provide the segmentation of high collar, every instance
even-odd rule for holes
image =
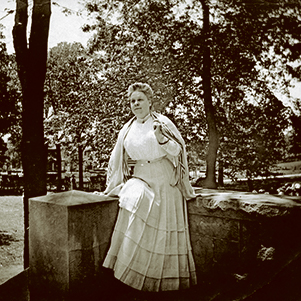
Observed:
[[[137,117],[137,121],[138,123],[142,123],[142,124],[146,122],[150,117],[150,114],[147,115],[143,118],[142,119]]]

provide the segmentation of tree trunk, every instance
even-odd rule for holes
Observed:
[[[16,8],[15,23],[13,29],[13,36],[19,77],[22,87],[22,164],[24,176],[24,225],[25,229],[24,254],[24,268],[29,267],[28,240],[28,202],[29,198],[46,194],[46,175],[47,153],[46,147],[44,143],[44,131],[43,126],[44,100],[43,89],[46,72],[46,68],[49,25],[51,10],[51,5],[49,0],[34,0],[31,31],[28,47],[27,42],[27,19],[28,0],[16,0]]]
[[[252,179],[248,177],[247,180],[248,187],[248,191],[251,192],[254,190],[253,180]]]
[[[78,149],[79,165],[79,190],[83,190],[83,152],[82,145],[79,144]]]
[[[57,192],[61,192],[62,190],[62,178],[61,173],[62,169],[61,158],[61,149],[60,144],[57,144],[56,147],[56,151],[57,167]]]
[[[206,157],[206,178],[203,183],[204,187],[213,189],[217,188],[216,179],[216,164],[217,152],[219,144],[219,140],[218,135],[215,118],[215,111],[214,107],[212,103],[211,88],[211,69],[210,46],[210,35],[209,12],[209,6],[206,0],[202,0],[203,16],[203,29],[204,43],[203,66],[203,77],[204,104],[205,110],[207,123],[208,127],[209,139],[209,146],[208,151]]]
[[[220,187],[224,187],[224,180],[223,182],[224,174],[224,167],[223,160],[221,159],[219,159],[218,166],[218,184]]]

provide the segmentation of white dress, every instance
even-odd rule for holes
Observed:
[[[165,157],[167,153],[175,156],[180,152],[180,147],[174,140],[159,146],[153,131],[153,121],[151,117],[145,123],[140,123],[135,119],[124,141],[124,147],[130,158],[137,161],[134,170],[133,181],[129,180],[120,193],[120,208],[111,241],[111,245],[103,265],[114,270],[114,276],[121,281],[134,288],[145,291],[159,291],[176,290],[187,288],[196,283],[196,271],[191,248],[187,221],[186,204],[180,191],[176,186],[171,186],[170,182],[174,168],[171,162]],[[137,177],[144,181],[134,181]],[[138,192],[142,186],[143,193]]]

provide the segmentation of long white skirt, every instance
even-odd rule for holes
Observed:
[[[166,158],[153,163],[136,164],[134,171],[134,176],[142,179],[148,183],[151,189],[146,188],[141,194],[140,188],[144,185],[135,181],[127,183],[120,195],[120,208],[117,220],[111,240],[110,248],[104,261],[103,266],[114,270],[114,276],[127,285],[139,290],[155,292],[184,289],[196,284],[196,274],[194,261],[191,248],[188,228],[186,203],[179,189],[170,185],[173,171],[173,166]],[[133,192],[132,199],[128,199],[130,190],[137,189]]]

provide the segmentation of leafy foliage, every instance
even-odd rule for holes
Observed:
[[[19,122],[20,118],[20,93],[19,84],[17,80],[17,75],[15,71],[16,70],[14,57],[7,54],[6,48],[5,44],[0,41],[0,136],[4,135],[10,132],[11,128],[15,126]]]
[[[208,133],[204,112],[202,81],[203,35],[201,1],[156,1],[152,0],[130,1],[102,1],[86,1],[86,9],[94,19],[94,24],[85,26],[84,31],[94,31],[94,37],[90,41],[88,50],[77,44],[61,44],[50,51],[45,89],[47,118],[45,124],[47,136],[53,143],[64,143],[70,146],[70,152],[80,143],[92,149],[92,154],[97,164],[102,164],[107,160],[120,128],[131,115],[127,103],[126,90],[130,83],[137,81],[148,81],[155,91],[154,102],[155,109],[168,115],[177,125],[186,141],[190,160],[190,167],[195,168],[201,165],[199,159],[204,159],[208,141]],[[300,32],[299,19],[300,7],[298,2],[282,5],[268,5],[263,1],[259,0],[258,5],[237,1],[218,0],[209,2],[211,15],[210,37],[212,93],[220,137],[220,157],[233,172],[248,173],[249,177],[266,172],[269,166],[282,157],[283,138],[282,131],[286,126],[287,110],[282,107],[271,91],[278,90],[287,94],[290,80],[287,74],[298,78],[298,64],[300,57]],[[267,133],[272,133],[273,140],[268,138]],[[277,104],[272,111],[270,103]]]
[[[191,48],[193,41],[199,39],[190,32],[195,30],[200,36],[200,29],[189,20],[188,16],[183,16],[182,20],[177,20],[168,1],[156,2],[144,1],[135,6],[125,2],[121,9],[118,22],[114,22],[99,15],[94,26],[87,26],[84,30],[95,30],[96,34],[90,45],[90,51],[98,52],[104,62],[102,72],[106,87],[105,91],[109,98],[121,98],[123,105],[115,111],[116,120],[124,111],[128,112],[126,99],[126,89],[133,81],[146,81],[151,84],[155,92],[153,103],[154,108],[165,113],[177,124],[187,142],[195,140],[194,145],[199,144],[197,140],[204,135],[205,120],[202,108],[203,104],[198,95],[201,91],[199,83],[194,85],[194,74],[201,69],[193,63],[201,58],[200,45]],[[101,4],[92,6],[86,5],[91,13],[103,13]],[[187,61],[182,48],[182,44],[193,57],[191,61]],[[178,39],[184,40],[179,44]],[[183,97],[186,102],[183,106]]]
[[[220,155],[229,176],[235,178],[238,174],[251,179],[257,176],[266,176],[270,175],[270,168],[276,163],[280,161],[283,157],[286,146],[284,129],[288,127],[288,121],[287,116],[289,109],[283,106],[282,102],[277,99],[273,94],[266,94],[263,98],[258,100],[258,103],[249,103],[233,108],[228,114],[229,122],[224,130],[224,138],[221,144]],[[231,122],[232,118],[236,122]]]
[[[9,157],[6,153],[7,147],[3,140],[3,137],[8,134],[10,135],[10,140],[14,142],[15,147],[13,148],[18,148],[21,132],[20,122],[21,120],[21,109],[20,86],[16,70],[16,64],[15,60],[14,55],[8,55],[6,49],[6,45],[1,40],[3,38],[1,29],[1,25],[0,28],[0,167],[3,167],[3,164],[7,161]]]
[[[84,27],[85,31],[95,31],[94,37],[90,42],[90,52],[96,54],[102,62],[101,71],[104,89],[100,92],[106,96],[106,106],[114,99],[125,99],[126,88],[131,82],[139,80],[149,82],[156,92],[155,99],[155,107],[173,118],[186,140],[191,158],[195,157],[196,153],[204,155],[203,150],[207,140],[203,104],[203,93],[201,84],[203,47],[202,13],[199,1],[193,1],[189,4],[179,1],[157,1],[145,0],[140,2],[126,1],[113,1],[109,3],[102,1],[86,1],[88,11],[95,16],[95,24]],[[212,91],[218,116],[221,144],[226,140],[243,145],[238,136],[233,137],[228,129],[245,128],[238,113],[230,118],[226,115],[238,108],[245,108],[244,117],[251,113],[248,119],[256,118],[259,127],[270,127],[271,125],[256,117],[255,110],[259,114],[258,105],[253,113],[253,103],[262,98],[276,98],[270,91],[277,89],[285,93],[289,85],[286,74],[292,72],[292,64],[298,59],[299,27],[298,22],[300,8],[298,2],[292,3],[288,6],[276,5],[267,6],[265,2],[259,1],[259,5],[250,5],[236,1],[221,0],[209,3],[212,17],[211,29],[212,73]],[[123,123],[121,116],[129,116],[123,112],[128,112],[121,101],[122,104],[111,117]],[[271,165],[275,160],[265,160],[265,151],[256,160],[263,160],[264,165]],[[279,124],[284,127],[282,110],[279,106]],[[250,169],[250,163],[240,164],[232,163],[237,167]],[[260,130],[257,134],[259,140],[266,136]],[[223,147],[221,152],[227,152],[227,148]],[[282,135],[278,143],[282,146]],[[242,134],[241,141],[245,138]],[[280,157],[275,155],[275,159]]]
[[[297,101],[295,104],[295,112],[290,113],[290,122],[292,129],[292,130],[289,134],[290,156],[294,158],[295,157],[300,157],[301,151],[301,101]]]
[[[87,54],[86,50],[78,43],[69,44],[67,43],[61,43],[56,47],[52,48],[49,54],[45,88],[46,97],[45,106],[47,112],[45,122],[45,132],[48,139],[49,143],[54,144],[59,143],[66,148],[67,152],[71,155],[71,160],[75,158],[78,145],[92,149],[91,157],[95,156],[95,164],[98,165],[108,158],[107,145],[112,148],[112,136],[117,135],[118,123],[116,120],[112,120],[111,116],[115,109],[116,101],[112,102],[106,95],[105,87],[99,68],[98,58]],[[105,135],[99,135],[100,128],[107,133]]]

